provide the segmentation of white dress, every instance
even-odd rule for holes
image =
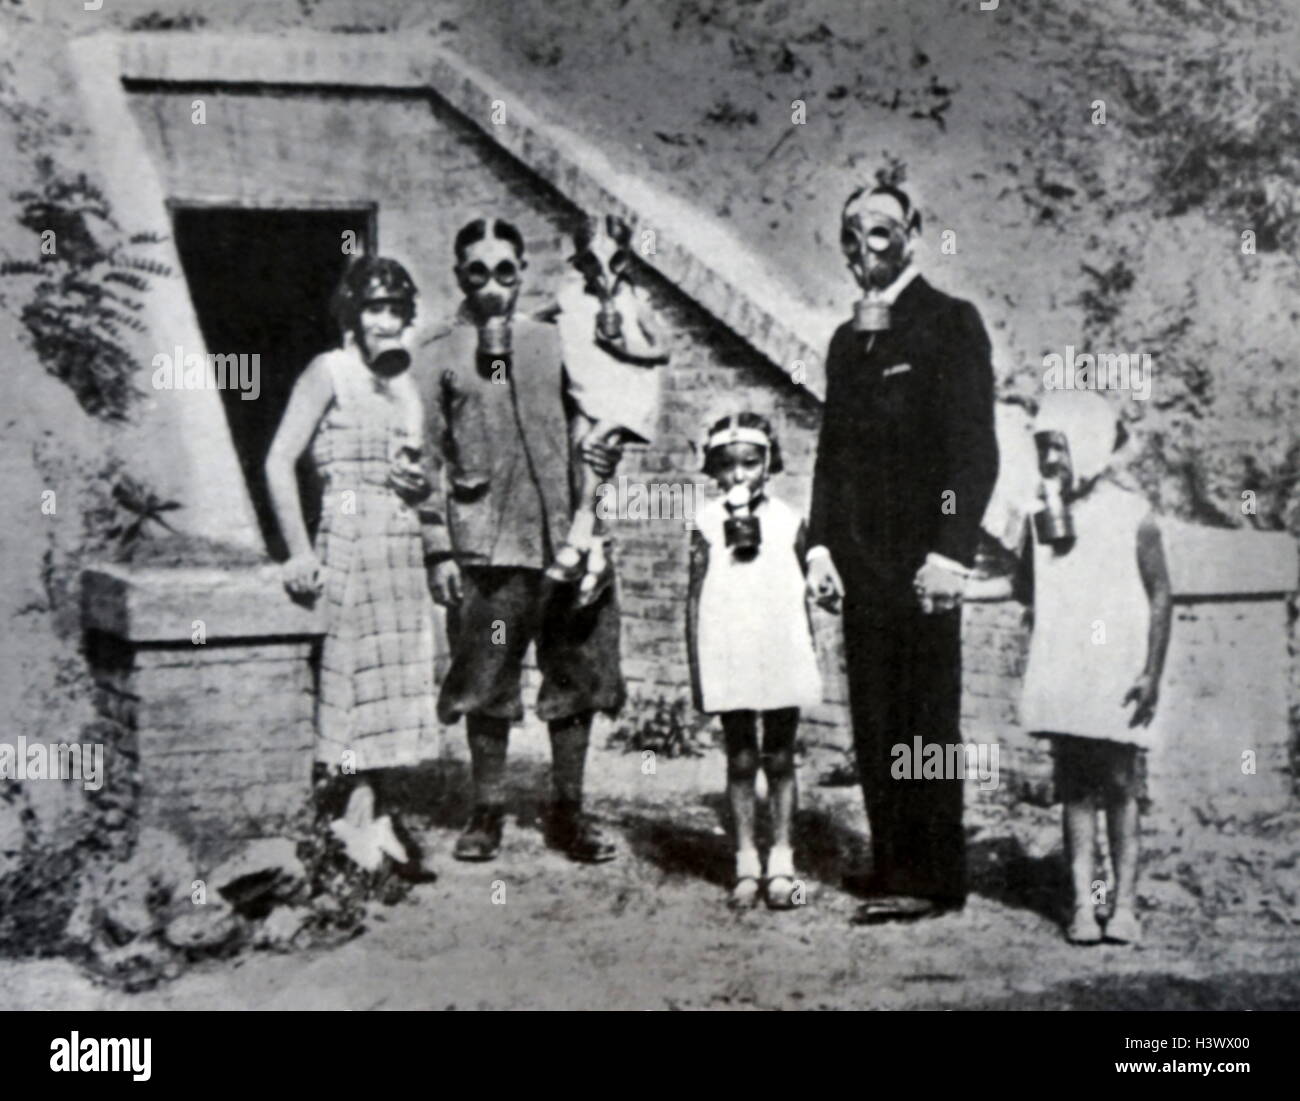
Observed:
[[[654,365],[628,362],[608,353],[596,343],[595,329],[599,303],[596,297],[585,292],[582,282],[569,279],[562,287],[558,297],[560,310],[557,320],[561,336],[568,393],[591,421],[608,421],[619,425],[644,443],[653,439],[659,412],[659,373]],[[649,307],[644,295],[637,294],[644,309]]]
[[[769,710],[815,706],[822,701],[822,689],[805,598],[804,577],[795,547],[801,520],[785,502],[767,496],[755,509],[761,528],[761,546],[753,560],[739,561],[725,544],[723,526],[727,513],[721,498],[708,503],[697,513],[697,527],[710,548],[707,567],[700,594],[698,620],[698,659],[703,711],[714,713],[737,710]]]
[[[1148,643],[1149,601],[1137,561],[1138,528],[1151,509],[1142,497],[1102,480],[1085,498],[1071,505],[1076,535],[1075,545],[1064,555],[1034,540],[1034,624],[1023,689],[1021,721],[1031,733],[1073,735],[1150,747],[1153,741],[1152,728],[1128,727],[1134,705],[1121,706],[1121,700],[1145,667]]]

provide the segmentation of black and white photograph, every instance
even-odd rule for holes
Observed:
[[[898,1011],[1223,1013],[1300,1010],[1300,7],[1279,0],[0,0],[0,699],[0,1009],[70,1014],[39,1066],[150,1078],[148,1049],[97,1038],[151,1032],[118,1011]],[[1094,1075],[1250,1075],[1253,1018],[1189,1016],[1085,1042]]]

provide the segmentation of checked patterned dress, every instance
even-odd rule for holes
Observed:
[[[335,394],[312,442],[311,455],[323,482],[322,513],[315,551],[322,565],[326,633],[321,648],[316,758],[336,768],[350,750],[358,770],[409,764],[438,755],[439,730],[435,711],[434,656],[435,642],[434,607],[427,585],[419,521],[415,508],[401,499],[386,480],[397,446],[419,446],[420,398],[408,375],[382,381],[366,367],[355,347],[343,347],[325,355]]]

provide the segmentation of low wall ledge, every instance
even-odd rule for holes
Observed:
[[[81,574],[82,624],[85,630],[98,630],[135,643],[193,643],[200,624],[204,641],[243,638],[300,638],[324,634],[324,619],[319,607],[298,604],[285,590],[280,569],[274,565],[225,567],[145,566],[103,564],[86,567]]]

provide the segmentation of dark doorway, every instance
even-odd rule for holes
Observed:
[[[260,354],[260,396],[255,400],[243,400],[236,388],[221,391],[232,436],[268,550],[277,560],[286,557],[286,547],[271,510],[262,467],[296,378],[315,355],[337,345],[339,337],[329,313],[329,301],[349,257],[343,253],[344,231],[354,232],[359,253],[374,248],[374,209],[370,208],[316,210],[175,206],[173,212],[175,239],[207,351],[214,354]],[[299,467],[299,483],[309,531],[315,533],[321,492],[306,458]]]

